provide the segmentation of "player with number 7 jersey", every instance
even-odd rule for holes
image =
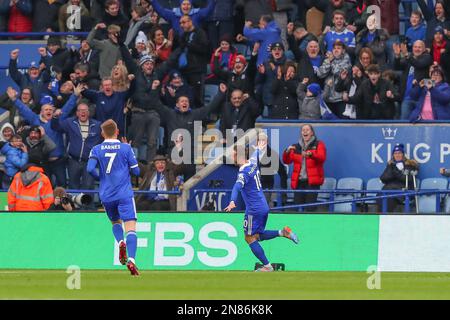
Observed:
[[[119,132],[117,125],[113,120],[107,120],[101,125],[102,131],[102,135],[105,139],[102,143],[93,147],[90,154],[87,166],[87,171],[96,179],[100,181],[99,190],[99,196],[102,203],[109,218],[113,225],[113,233],[115,238],[119,244],[119,259],[122,264],[126,264],[132,275],[138,275],[135,259],[137,245],[136,228],[137,214],[134,200],[130,172],[137,177],[140,173],[137,160],[131,147],[128,143],[122,143],[117,139]],[[126,243],[124,240],[122,221],[124,222],[126,235]]]

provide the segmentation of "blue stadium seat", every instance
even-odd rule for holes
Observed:
[[[336,189],[337,184],[337,180],[335,178],[331,177],[325,177],[324,181],[320,188],[320,190],[332,190]],[[329,201],[330,197],[330,193],[319,193],[317,199],[318,202],[324,202]]]
[[[219,87],[218,85],[210,84],[206,84],[204,90],[204,104],[206,105],[214,98],[217,93],[219,89]]]
[[[251,56],[251,49],[247,44],[239,43],[235,43],[237,44],[233,44],[233,45],[237,50],[238,53],[242,55],[247,59],[245,60],[250,60]]]
[[[436,207],[437,195],[433,194],[428,195],[422,195],[418,197],[418,203],[419,213],[436,213]],[[420,185],[420,190],[427,190],[434,189],[443,190],[447,190],[448,182],[447,178],[437,177],[439,178],[424,178]],[[439,196],[439,201],[444,197]],[[443,210],[438,210],[439,212]]]
[[[361,178],[353,177],[343,178],[339,179],[337,185],[336,189],[339,190],[349,189],[356,190],[362,190],[363,186],[363,181]],[[335,212],[352,212],[352,206],[351,202],[345,203],[335,204],[334,209]],[[335,201],[355,199],[362,194],[336,194]]]
[[[376,191],[381,190],[384,185],[379,178],[372,178],[367,181],[366,189],[367,191],[371,191],[375,190]],[[366,193],[366,197],[372,197],[377,196],[377,193],[368,193],[370,192]],[[375,204],[376,202],[376,200],[368,200],[364,202],[367,204]]]

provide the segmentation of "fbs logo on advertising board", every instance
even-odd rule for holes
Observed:
[[[205,266],[210,267],[224,267],[232,265],[236,261],[238,254],[238,249],[234,239],[237,239],[238,233],[232,224],[224,222],[212,222],[202,225],[195,225],[185,222],[159,222],[155,223],[145,222],[137,222],[138,244],[138,251],[146,252],[150,249],[153,257],[153,266],[158,267],[168,266],[171,267],[189,266],[196,259]],[[120,265],[118,257],[118,245],[115,241],[114,252],[114,265]]]

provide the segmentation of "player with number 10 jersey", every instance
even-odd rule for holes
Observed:
[[[262,262],[263,266],[256,271],[268,272],[274,271],[259,242],[266,240],[270,240],[279,237],[285,237],[292,240],[296,245],[299,241],[297,236],[288,226],[280,230],[265,230],[269,212],[269,208],[261,186],[259,165],[258,161],[259,157],[259,151],[265,148],[264,142],[259,142],[253,155],[247,160],[246,152],[239,153],[236,147],[234,151],[234,156],[236,164],[240,165],[238,176],[232,192],[230,204],[224,210],[229,212],[236,207],[236,202],[239,191],[245,203],[246,207],[244,222],[245,241],[247,242],[253,254]]]

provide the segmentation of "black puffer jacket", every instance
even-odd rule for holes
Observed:
[[[295,79],[288,80],[280,79],[276,79],[272,84],[273,104],[269,110],[269,118],[276,119],[298,119],[298,106],[296,90],[299,82]]]
[[[380,178],[384,185],[382,189],[385,190],[397,190],[405,188],[406,182],[406,177],[404,170],[399,170],[396,165],[394,161],[390,160]],[[413,160],[409,160],[405,159],[404,163],[406,168],[411,169],[418,169],[417,162]],[[408,179],[408,189],[410,190],[414,189],[414,183],[411,174],[409,174]]]

